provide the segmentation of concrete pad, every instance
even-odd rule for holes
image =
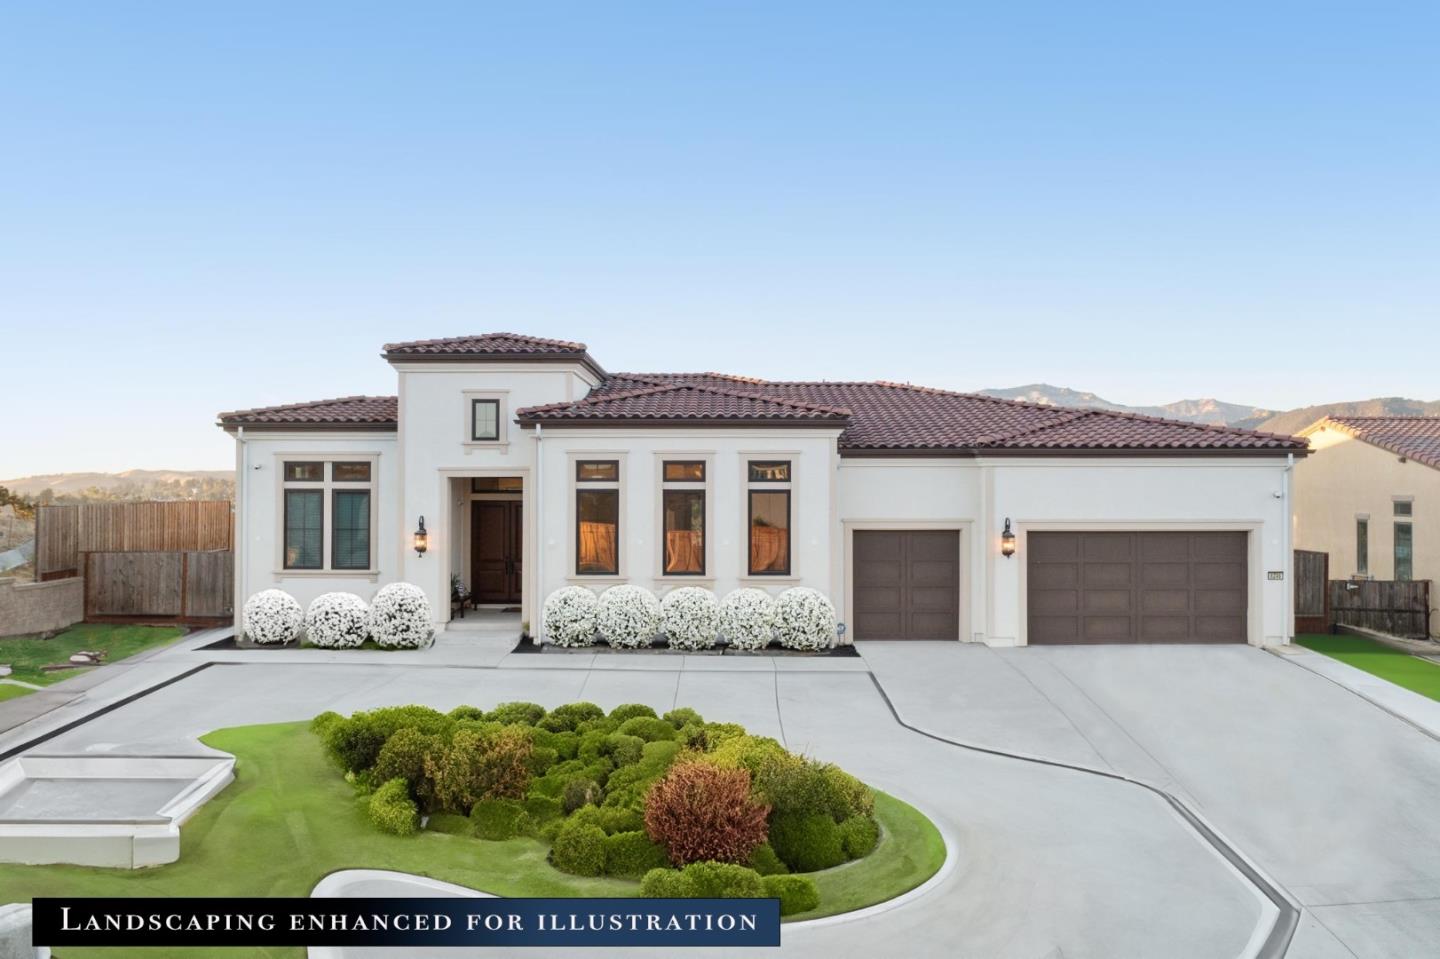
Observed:
[[[595,703],[607,711],[625,703],[642,703],[650,706],[661,714],[676,707],[676,691],[680,675],[679,671],[642,670],[593,670],[589,673],[577,699]]]
[[[755,655],[725,655],[719,656],[695,654],[686,654],[684,658],[682,668],[686,671],[766,672],[775,672],[774,657]]]
[[[1358,957],[1393,957],[1397,959],[1435,955],[1440,943],[1440,898],[1418,901],[1373,902],[1345,905],[1312,907],[1313,914]]]
[[[727,673],[698,671],[681,673],[675,697],[676,705],[692,707],[708,720],[739,723],[753,734],[772,737],[784,742],[783,730],[775,693],[775,673],[751,672]]]
[[[1280,653],[1285,659],[1326,678],[1367,699],[1379,707],[1425,731],[1436,738],[1440,738],[1440,702],[1389,682],[1374,675],[1322,654],[1297,646],[1287,647]]]

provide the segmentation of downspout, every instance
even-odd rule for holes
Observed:
[[[1295,590],[1292,540],[1293,536],[1292,498],[1291,491],[1294,462],[1294,453],[1288,453],[1284,474],[1284,482],[1282,487],[1284,516],[1284,543],[1283,568],[1286,572],[1285,622],[1282,635],[1287,644],[1294,641],[1294,594]]]
[[[245,560],[248,541],[246,536],[248,511],[244,489],[249,474],[248,449],[244,426],[240,425],[237,430],[239,468],[236,480],[236,535],[232,547],[236,573],[235,594],[232,598],[232,609],[237,634],[243,627],[241,620],[241,611],[248,594],[247,590]]]
[[[543,510],[544,489],[543,484],[543,424],[536,422],[535,426],[536,454],[535,489],[533,498],[536,529],[535,537],[536,567],[535,581],[538,594],[545,574],[543,559],[544,541]],[[537,595],[532,599],[534,635],[534,642],[538,645],[544,644],[543,597]]]

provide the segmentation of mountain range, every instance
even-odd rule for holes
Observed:
[[[158,470],[132,469],[119,472],[85,472],[41,474],[11,479],[0,479],[0,486],[18,495],[34,497],[49,489],[55,497],[126,499],[160,498],[169,499],[210,498],[228,498],[233,490],[233,470]]]
[[[1214,425],[1224,425],[1284,434],[1294,434],[1327,415],[1440,415],[1440,401],[1421,401],[1398,397],[1385,397],[1317,405],[1284,411],[1228,402],[1210,398],[1183,400],[1156,406],[1133,406],[1111,402],[1093,393],[1041,383],[1006,388],[981,390],[984,395],[1063,407],[1081,407],[1132,413]]]

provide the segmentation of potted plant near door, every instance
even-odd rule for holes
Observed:
[[[470,604],[471,599],[469,591],[458,574],[451,574],[451,598],[452,614],[463,620],[466,606]]]

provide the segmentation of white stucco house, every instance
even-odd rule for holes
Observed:
[[[1290,635],[1290,474],[1305,440],[1110,412],[1057,408],[887,382],[778,382],[712,373],[609,373],[578,343],[501,333],[389,344],[382,355],[396,373],[397,395],[349,397],[220,414],[219,425],[237,440],[236,598],[278,586],[305,603],[323,591],[346,590],[368,598],[384,583],[408,580],[427,591],[440,626],[449,621],[451,576],[466,583],[480,606],[514,610],[544,639],[538,613],[544,596],[563,585],[634,583],[661,593],[684,584],[713,588],[810,586],[831,596],[850,639],[977,641],[999,646],[1048,643],[1177,642],[1285,643]],[[423,516],[425,551],[415,548]]]

